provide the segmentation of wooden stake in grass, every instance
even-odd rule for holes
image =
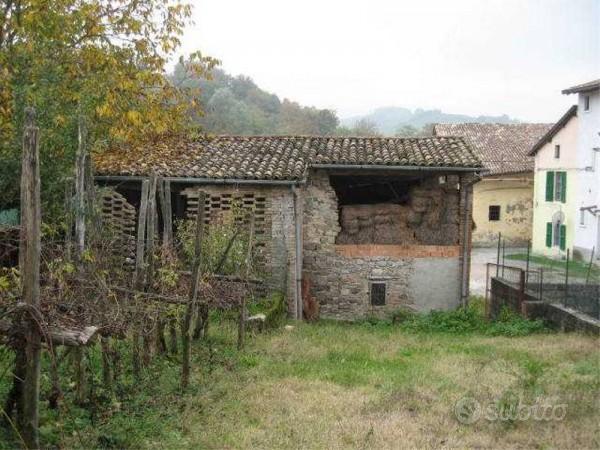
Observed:
[[[153,172],[150,177],[148,197],[146,233],[146,258],[147,262],[145,271],[146,273],[145,290],[149,292],[153,291],[155,268],[155,244],[157,220],[156,198],[158,181],[157,175]],[[144,334],[144,350],[142,361],[144,365],[148,365],[154,351],[156,336],[156,330],[154,333],[150,332]],[[158,327],[158,322],[154,325]],[[160,320],[158,317],[157,322]]]
[[[85,216],[86,210],[85,179],[86,157],[86,145],[85,147],[86,132],[82,117],[80,115],[78,127],[78,147],[76,156],[75,179],[75,236],[78,260],[80,260],[85,246],[85,237],[86,225]]]
[[[182,332],[182,351],[183,355],[182,368],[181,385],[184,390],[189,384],[191,357],[192,320],[196,311],[196,306],[200,276],[201,257],[203,232],[204,210],[205,193],[202,191],[198,191],[198,205],[196,218],[194,259],[192,270],[191,286],[189,296],[189,302],[186,309]]]
[[[237,346],[239,350],[243,349],[245,341],[246,308],[246,299],[245,295],[242,295],[240,305],[238,328],[238,341]],[[247,253],[245,262],[246,264],[244,278],[246,282],[245,285],[248,286],[248,282],[251,272],[251,262],[254,234],[254,216],[251,214],[250,221],[250,227]]]
[[[30,307],[29,316],[25,323],[25,376],[22,386],[22,413],[19,418],[19,428],[24,441],[28,448],[39,448],[39,399],[41,338],[38,324],[36,318],[32,316],[38,312],[40,297],[40,269],[41,235],[40,179],[39,170],[39,130],[35,125],[35,111],[31,108],[27,108],[24,127],[21,184],[21,198],[20,265],[22,281],[22,300]]]
[[[136,256],[134,278],[134,285],[136,290],[143,290],[144,282],[144,262],[145,240],[146,221],[147,215],[148,202],[149,180],[142,180],[141,199],[138,220],[138,227],[136,245]],[[133,341],[132,350],[132,362],[134,377],[139,379],[140,373],[140,333],[138,329],[139,324],[133,324],[133,333],[132,337]]]

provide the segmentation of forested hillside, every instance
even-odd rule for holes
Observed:
[[[217,134],[262,135],[267,134],[292,134],[329,135],[335,134],[339,121],[335,111],[302,106],[295,102],[285,99],[281,100],[278,96],[260,89],[249,77],[242,75],[233,77],[220,69],[214,69],[210,81],[200,77],[190,77],[182,65],[177,65],[172,76],[174,84],[200,88],[200,102],[204,107],[206,115],[194,118],[206,131]]]

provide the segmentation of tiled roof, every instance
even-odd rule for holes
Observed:
[[[588,92],[593,90],[600,89],[600,79],[599,79],[577,85],[563,90],[562,93],[565,94],[569,94],[583,92]]]
[[[450,137],[404,138],[351,138],[338,137],[334,138],[313,138],[311,146],[315,153],[312,159],[313,164],[375,165],[389,165],[435,167],[480,167],[480,162],[472,150],[462,138]]]
[[[116,148],[94,154],[95,167],[97,175],[111,175],[124,176],[147,175],[153,171],[167,177],[254,180],[304,180],[309,166],[321,164],[374,165],[473,168],[481,167],[480,161],[463,139],[451,137],[415,138],[406,139],[394,138],[319,137],[297,136],[219,136],[191,140],[171,138],[158,142],[127,149]]]
[[[518,173],[532,171],[534,167],[534,161],[528,154],[533,145],[551,128],[553,124],[504,124],[482,123],[463,123],[459,124],[435,124],[433,133],[438,136],[444,136],[448,135],[464,137],[480,158],[485,168],[489,171],[489,175],[495,175],[507,173]]]

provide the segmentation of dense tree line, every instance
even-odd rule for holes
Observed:
[[[204,106],[205,114],[193,118],[205,131],[216,134],[261,135],[289,135],[293,134],[308,135],[330,135],[335,134],[339,121],[335,111],[303,106],[287,99],[282,100],[276,95],[262,90],[247,75],[232,76],[220,69],[213,69],[209,78],[199,77],[190,77],[184,64],[177,64],[171,77],[174,83],[200,92],[198,101]]]

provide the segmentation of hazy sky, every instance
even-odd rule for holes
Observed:
[[[190,0],[195,4],[194,23],[184,36],[184,53],[199,49],[204,53],[219,58],[224,69],[230,73],[249,75],[262,88],[305,105],[335,109],[341,117],[364,113],[381,106],[437,108],[454,113],[498,115],[504,113],[528,121],[555,121],[576,98],[559,93],[563,88],[600,77],[600,0],[298,0]]]

